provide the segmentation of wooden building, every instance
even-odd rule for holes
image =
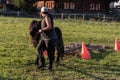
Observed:
[[[45,6],[47,7],[51,10],[57,13],[107,13],[109,9],[109,6],[111,2],[115,2],[117,0],[39,0],[39,1],[35,3],[35,7],[36,5],[39,10],[42,6],[46,5]]]

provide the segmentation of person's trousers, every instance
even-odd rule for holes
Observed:
[[[55,45],[55,41],[53,40],[43,41],[45,40],[40,40],[38,45],[37,48],[37,53],[39,57],[41,64],[41,65],[45,65],[45,59],[43,53],[44,50],[47,50],[49,62],[49,65],[51,68],[54,61]]]

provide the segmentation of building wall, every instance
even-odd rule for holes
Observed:
[[[59,9],[59,12],[71,12],[75,11],[74,12],[82,13],[91,12],[89,13],[93,12],[96,12],[105,11],[107,7],[107,0],[68,0],[70,1],[66,0],[59,0],[57,3],[57,4],[56,8]]]
[[[35,3],[35,6],[39,9],[44,6],[45,6],[49,9],[53,9],[55,6],[55,1],[53,0],[45,0],[47,1],[41,0],[43,1],[39,1]]]
[[[63,13],[61,12],[66,13],[106,13],[107,12],[109,8],[110,0],[46,0],[45,6],[46,5],[49,9],[53,9],[56,11],[54,12]]]

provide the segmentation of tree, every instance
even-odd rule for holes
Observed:
[[[24,6],[25,2],[24,0],[12,0],[15,6],[20,7],[18,8],[22,8]]]
[[[23,10],[27,11],[29,13],[38,11],[37,10],[37,8],[33,6],[34,3],[38,1],[39,0],[24,0],[25,2],[25,6],[24,4]]]
[[[27,12],[27,13],[36,12],[37,10],[34,6],[33,8],[33,4],[37,1],[39,0],[13,0],[13,3],[18,7]]]

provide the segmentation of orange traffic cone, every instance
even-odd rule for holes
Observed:
[[[47,56],[47,50],[44,50],[43,53],[44,56]]]
[[[116,38],[115,43],[115,51],[120,51],[120,44],[118,40],[118,38]]]
[[[83,59],[90,59],[92,57],[90,55],[84,42],[82,42],[82,46],[81,57]]]

